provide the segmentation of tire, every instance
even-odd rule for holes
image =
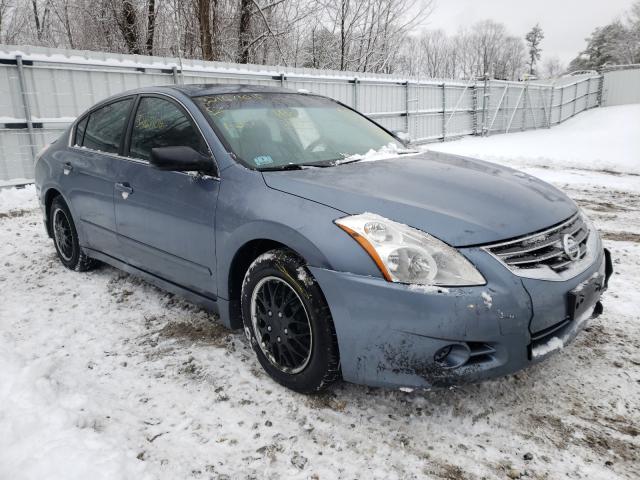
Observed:
[[[277,382],[294,391],[307,394],[321,391],[340,378],[339,356],[336,335],[329,307],[319,286],[302,259],[289,250],[279,249],[260,255],[249,267],[244,278],[241,296],[241,304],[244,330],[264,370]]]
[[[69,208],[61,197],[57,195],[52,202],[49,213],[49,220],[55,248],[61,263],[68,269],[80,272],[90,270],[99,265],[98,261],[87,256],[80,247],[76,228]]]

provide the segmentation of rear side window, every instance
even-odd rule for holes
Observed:
[[[84,118],[77,124],[75,132],[75,136],[74,145],[81,146],[82,146],[87,124],[89,117],[90,116],[87,116]]]
[[[121,141],[127,121],[132,101],[132,99],[125,99],[125,100],[114,102],[95,111],[90,114],[82,142],[83,147],[108,153],[118,153]]]
[[[150,160],[151,148],[174,146],[188,146],[206,155],[207,150],[202,138],[184,112],[173,103],[166,100],[154,97],[141,98],[135,117],[131,137],[129,157]]]

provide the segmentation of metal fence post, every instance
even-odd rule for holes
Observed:
[[[552,85],[550,88],[550,93],[549,108],[547,122],[547,128],[550,128],[551,126],[553,111],[553,104],[555,89],[556,88]]]
[[[564,86],[560,87],[561,92],[560,96],[559,115],[558,124],[562,123],[563,119],[563,113],[564,93]]]
[[[474,84],[472,87],[472,110],[473,114],[472,119],[472,129],[474,135],[478,135],[478,110],[477,87],[477,82],[474,82]]]
[[[597,101],[597,106],[602,106],[603,91],[604,85],[604,73],[601,73],[599,77],[599,81],[597,94],[597,98],[596,103]]]
[[[446,85],[443,81],[442,85],[442,141],[445,141],[446,137],[446,129],[447,125],[446,116]]]
[[[355,77],[353,81],[354,86],[353,95],[353,108],[358,111],[358,87],[359,81],[358,77]]]
[[[487,119],[487,114],[489,99],[488,101],[490,95],[487,90],[488,84],[488,76],[489,75],[485,74],[483,88],[483,105],[482,109],[483,113],[482,124],[482,133],[483,137],[486,133]]]
[[[409,104],[410,100],[409,95],[410,94],[409,89],[409,83],[408,79],[405,83],[405,106],[406,128],[406,132],[409,133],[410,126],[409,117],[410,114],[409,109]]]
[[[174,84],[178,85],[179,83],[179,79],[177,71],[177,67],[174,65],[172,68],[172,72],[173,76]]]
[[[33,127],[30,105],[26,88],[26,83],[23,66],[22,55],[16,55],[16,63],[18,72],[19,82],[24,109],[25,116],[28,132],[33,161],[37,155],[37,149],[35,135]]]
[[[523,101],[522,120],[521,131],[527,130],[526,129],[527,120],[526,115],[527,106],[528,88],[528,80],[527,80],[524,87],[523,92]]]
[[[286,78],[284,73],[282,73],[279,75],[280,85],[283,89],[284,87]]]
[[[573,108],[572,117],[575,116],[578,97],[578,86],[579,82],[576,82],[575,84],[574,93]]]

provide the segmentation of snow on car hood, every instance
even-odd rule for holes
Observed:
[[[335,208],[347,214],[372,212],[427,232],[454,246],[468,246],[494,242],[534,232],[563,221],[577,211],[575,204],[564,194],[554,187],[534,177],[512,169],[483,161],[433,152],[426,152],[416,155],[403,156],[372,162],[359,162],[324,168],[311,168],[290,171],[262,172],[266,183],[271,188],[299,196]]]

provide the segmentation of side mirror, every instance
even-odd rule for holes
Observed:
[[[151,165],[161,170],[174,171],[197,171],[209,174],[215,174],[215,165],[212,159],[187,146],[172,146],[164,147],[152,148],[150,160]]]
[[[404,131],[397,130],[393,130],[392,133],[396,138],[404,144],[407,145],[412,141],[411,137],[409,133]]]

